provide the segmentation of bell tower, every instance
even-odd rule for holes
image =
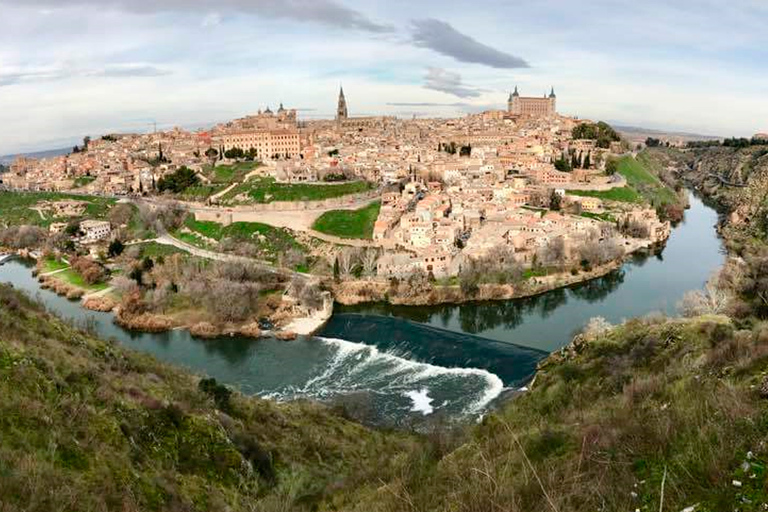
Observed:
[[[337,111],[336,117],[337,121],[346,120],[348,117],[348,110],[346,101],[343,89],[341,86],[338,102]]]

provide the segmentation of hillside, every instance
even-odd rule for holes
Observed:
[[[226,388],[162,364],[151,358],[94,338],[48,315],[38,306],[6,285],[0,285],[0,470],[0,511],[174,510],[270,510],[313,509],[330,489],[340,492],[398,474],[412,457],[420,458],[423,448],[406,435],[377,433],[350,422],[320,406],[307,403],[281,405],[233,394]],[[401,452],[402,459],[390,456]]]

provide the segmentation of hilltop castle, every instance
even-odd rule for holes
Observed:
[[[513,93],[510,94],[508,101],[508,113],[515,115],[528,115],[540,117],[549,117],[557,114],[556,107],[556,96],[553,87],[548,97],[546,94],[542,97],[521,97],[516,86]]]

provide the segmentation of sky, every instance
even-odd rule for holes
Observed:
[[[68,146],[86,136],[117,132],[147,132],[155,127],[204,127],[283,103],[305,119],[330,118],[335,112],[339,86],[343,84],[351,115],[458,116],[489,109],[505,108],[508,94],[517,85],[522,95],[540,96],[555,87],[560,113],[634,126],[725,136],[748,136],[768,129],[768,5],[767,0],[645,0],[375,0],[0,0],[0,155]]]

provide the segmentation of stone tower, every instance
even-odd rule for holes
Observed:
[[[346,101],[343,90],[343,87],[341,87],[338,102],[337,113],[336,117],[337,121],[346,120],[348,117],[348,110]]]
[[[557,112],[556,105],[556,95],[554,89],[554,87],[551,87],[551,92],[548,99],[549,99],[551,107],[551,114],[553,114]]]
[[[508,102],[508,112],[513,113],[519,110],[518,105],[520,97],[517,86],[515,86],[514,92],[509,95]]]

